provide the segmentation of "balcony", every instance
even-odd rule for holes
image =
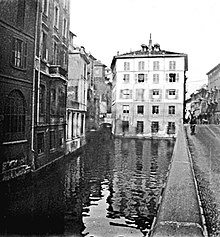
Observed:
[[[49,73],[55,76],[60,77],[60,76],[67,77],[67,71],[59,65],[51,65],[49,68]]]

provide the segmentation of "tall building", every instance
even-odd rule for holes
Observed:
[[[72,152],[81,146],[85,144],[85,125],[87,106],[87,89],[88,85],[87,76],[87,65],[89,64],[89,60],[85,51],[84,47],[80,47],[74,46],[72,42],[69,46],[69,64],[68,81],[67,104],[67,141],[66,143],[67,147],[66,152],[71,153]],[[70,38],[73,39],[73,33],[70,32]]]
[[[142,44],[140,50],[114,56],[111,64],[111,68],[113,73],[112,104],[113,128],[115,135],[136,136],[152,137],[153,136],[163,137],[176,136],[179,124],[183,122],[185,110],[185,95],[186,77],[185,73],[188,69],[187,58],[186,54],[167,51],[161,49],[159,44],[152,44],[151,37],[148,45]]]
[[[37,11],[38,5],[36,0],[13,0],[15,1],[2,0],[0,4],[0,78],[0,162],[0,173],[4,174],[4,178],[8,179],[15,175],[17,175],[25,172],[32,166],[32,159],[33,141],[32,137],[33,133],[32,114],[32,108],[33,104],[32,95],[34,80],[34,70],[35,38],[35,31]]]
[[[64,156],[65,152],[66,122],[66,107],[67,85],[68,79],[67,75],[68,69],[68,51],[69,29],[69,0],[42,0],[40,3],[37,25],[36,45],[35,66],[35,74],[34,89],[35,91],[34,104],[34,160],[35,168],[38,168],[55,160]]]

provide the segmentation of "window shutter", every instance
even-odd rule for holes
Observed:
[[[123,96],[123,90],[120,90],[120,97],[122,100]]]
[[[12,64],[15,65],[15,58],[16,44],[16,40],[17,39],[13,38],[12,43]]]
[[[169,91],[170,90],[166,89],[166,99],[168,99],[168,95]]]
[[[26,68],[27,66],[27,43],[24,43],[23,54],[24,55],[23,60],[23,68]]]
[[[170,81],[169,80],[169,76],[170,75],[166,74],[166,82]]]
[[[176,97],[174,98],[178,99],[178,90],[176,88]]]
[[[179,73],[176,73],[176,81],[179,82]]]
[[[144,75],[144,81],[147,82],[147,76],[149,75],[145,74]]]
[[[162,96],[162,89],[160,89],[159,92],[159,97],[161,100]]]
[[[139,75],[135,74],[135,83],[139,82],[138,81],[138,76]]]
[[[132,99],[132,90],[130,90],[130,99]]]

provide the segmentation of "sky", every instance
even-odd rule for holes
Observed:
[[[158,42],[162,50],[188,54],[187,90],[189,94],[200,88],[203,84],[207,83],[207,77],[206,73],[220,63],[220,0],[70,0],[70,30],[77,35],[74,40],[75,44],[82,46],[96,58],[109,67],[114,56],[119,52],[120,54],[141,49],[141,44],[148,44],[151,32],[153,44]]]

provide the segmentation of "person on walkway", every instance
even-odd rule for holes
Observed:
[[[190,122],[191,134],[194,135],[195,133],[196,124],[197,124],[196,118],[194,114],[192,114],[191,117]]]

